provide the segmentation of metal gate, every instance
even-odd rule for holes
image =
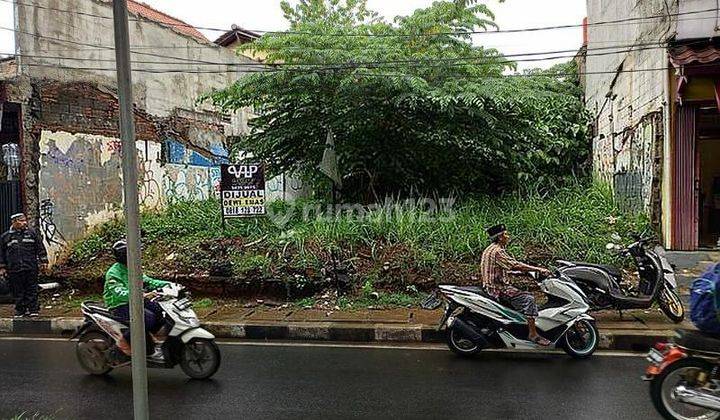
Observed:
[[[11,215],[22,211],[21,194],[19,181],[8,181],[4,182],[0,182],[0,234],[8,230],[10,226],[10,217]]]
[[[699,202],[699,176],[696,152],[696,106],[686,105],[678,108],[674,154],[673,193],[673,209],[672,220],[673,228],[672,241],[674,250],[696,250],[698,246]]]

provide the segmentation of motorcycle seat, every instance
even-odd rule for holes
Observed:
[[[459,286],[458,289],[479,295],[496,302],[508,308],[512,308],[512,304],[509,300],[502,298],[496,298],[484,291],[485,290],[478,286]]]
[[[606,272],[613,277],[618,279],[622,279],[622,272],[618,268],[611,266],[607,265],[595,264],[580,262],[574,262],[573,264],[577,266],[583,266],[596,268],[602,270]]]
[[[457,288],[463,291],[472,293],[483,296],[483,297],[494,300],[497,300],[484,291],[481,287],[477,286],[458,286]]]
[[[703,352],[720,353],[720,336],[711,334],[704,333],[700,331],[694,330],[681,329],[676,330],[675,339],[675,343],[680,346],[689,349]]]
[[[84,302],[85,306],[91,310],[91,311],[100,315],[105,316],[114,320],[122,323],[127,324],[126,320],[118,318],[109,310],[102,304],[97,302]]]

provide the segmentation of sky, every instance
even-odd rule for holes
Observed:
[[[157,9],[197,26],[229,29],[232,23],[250,30],[285,30],[288,26],[283,17],[279,0],[143,0],[148,4]],[[484,0],[496,15],[496,21],[501,29],[507,29],[572,24],[580,24],[586,15],[586,0],[507,0],[501,4],[498,0]],[[505,54],[577,49],[582,45],[582,30],[578,28],[537,32],[502,34],[483,34],[475,37],[475,43],[488,47],[495,47]],[[390,20],[396,16],[411,14],[415,9],[426,7],[432,4],[432,0],[369,0],[369,7]],[[3,0],[0,4],[0,27],[13,27],[12,6]],[[0,53],[14,52],[14,43],[11,31],[0,30]],[[520,68],[539,67],[548,67],[558,61],[545,61],[541,62],[520,63]],[[216,39],[220,33],[211,31],[201,31],[211,40]]]

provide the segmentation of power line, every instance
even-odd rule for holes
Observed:
[[[292,63],[268,64],[256,62],[250,63],[218,62],[205,61],[200,63],[190,62],[151,61],[132,60],[137,64],[147,64],[170,65],[174,64],[195,65],[229,66],[238,67],[272,67],[279,68],[293,66],[321,67],[326,66],[367,66],[387,64],[408,64],[465,62],[483,64],[509,64],[517,62],[553,60],[577,56],[577,50],[573,49],[567,50],[560,50],[512,54],[495,56],[428,58],[424,59],[417,58],[413,59],[369,61],[334,63]],[[587,50],[586,55],[593,56],[626,53],[629,49],[637,51],[649,49],[666,48],[665,42],[646,43],[622,45],[608,47],[600,47]],[[29,54],[0,53],[0,54],[15,55],[20,57],[54,59],[75,61],[115,62],[114,59],[91,58]],[[511,60],[502,60],[514,57],[537,57],[540,56],[549,56],[551,57],[528,58],[519,58]],[[604,53],[595,53],[595,51],[604,51]],[[556,54],[573,54],[559,56]]]
[[[77,41],[48,36],[6,27],[0,26],[0,30],[5,30],[38,38],[47,39],[53,41],[66,43],[75,45],[95,47],[102,49],[114,51],[114,46],[105,46]],[[174,59],[181,61],[196,63],[203,63],[218,64],[211,62],[201,60],[170,56],[149,52],[145,52],[133,51],[135,54],[161,58]]]
[[[152,49],[153,50],[185,50],[215,48],[218,49],[227,48],[216,44],[188,45],[156,45],[146,44],[144,45],[135,45],[131,46],[132,50]],[[285,50],[309,52],[307,51],[341,51],[348,52],[347,48],[338,47],[314,46],[307,45],[305,46],[273,46],[263,47],[262,51]],[[627,45],[639,45],[637,44],[627,44],[635,40],[607,40],[605,41],[590,41],[590,45],[609,44],[601,48],[621,47]],[[84,51],[92,52],[103,48],[104,47],[89,47],[85,48],[55,48],[42,50],[44,52]],[[496,50],[502,47],[511,47],[521,45],[519,44],[503,44],[485,48]],[[394,51],[394,49],[382,48],[381,45],[372,47],[378,51]],[[702,18],[705,19],[716,19],[714,18]],[[577,51],[576,48],[571,51]]]
[[[554,55],[545,57],[527,58],[521,58],[507,61],[504,57],[461,57],[442,59],[382,61],[333,63],[306,63],[302,66],[298,64],[286,64],[274,66],[255,65],[236,63],[214,63],[210,65],[229,67],[249,73],[258,72],[278,72],[282,71],[307,72],[312,72],[316,70],[349,70],[363,68],[373,69],[384,68],[388,69],[409,67],[414,69],[458,67],[473,64],[477,65],[490,64],[502,65],[513,64],[517,62],[537,62],[572,58],[577,55],[574,53],[570,55]],[[626,53],[645,50],[665,48],[664,43],[647,43],[649,44],[629,45],[629,49],[605,51],[609,48],[599,48],[600,52],[586,52],[586,56],[591,57]],[[114,62],[114,59],[87,59],[71,57],[19,54],[20,57],[77,61]],[[200,67],[200,64],[190,63],[179,63],[135,60],[134,64],[144,64],[169,66],[174,65],[191,65]],[[549,55],[555,52],[521,54],[525,56]],[[214,73],[228,73],[229,69],[212,71]],[[190,70],[186,69],[173,69],[172,71],[177,73]],[[686,45],[705,43],[703,39]],[[307,67],[304,69],[296,67]]]
[[[450,77],[466,80],[499,79],[510,77],[519,77],[523,78],[542,77],[548,78],[559,77],[569,77],[579,75],[614,74],[623,73],[636,73],[656,71],[669,71],[669,68],[649,68],[645,69],[614,70],[570,73],[523,73],[496,75],[473,75],[451,76]],[[168,73],[211,74],[221,74],[227,72],[215,70],[195,70],[173,69],[132,69],[137,72],[163,74]],[[26,66],[55,68],[59,69],[68,70],[106,71],[113,72],[117,70],[113,68],[80,67],[35,63],[28,63]],[[287,71],[308,74],[322,71],[331,72],[340,69],[332,68],[318,68],[311,71],[298,69],[259,71],[256,73],[269,73]],[[392,77],[402,77],[407,78],[422,77],[418,75],[390,73],[357,73],[361,76]],[[711,63],[709,64],[700,64],[696,67],[703,67],[715,65]],[[369,70],[371,69],[358,68],[354,70]]]
[[[552,60],[575,57],[576,49],[539,52],[520,53],[497,56],[471,57],[455,57],[374,61],[338,63],[302,63],[274,64],[273,67],[302,66],[317,67],[338,66],[342,67],[375,66],[383,64],[414,64],[440,62],[448,63],[465,61],[480,64],[511,64],[524,61],[528,62]],[[146,52],[134,52],[135,54],[180,61],[183,63],[142,61],[135,62],[146,64],[166,65],[175,64],[244,67],[268,67],[268,64],[255,62],[243,63],[229,62],[218,62],[178,57]],[[588,49],[585,54],[589,56],[614,54],[646,49],[663,47],[664,43],[660,42],[631,44],[621,46],[599,47]],[[30,36],[78,45],[95,47],[112,51],[114,47],[91,44],[48,36],[4,27],[0,27],[0,29],[22,33]],[[114,62],[114,60],[107,60],[96,58],[82,58],[55,56],[35,57],[38,58],[89,61],[103,61]],[[532,57],[553,55],[571,53],[572,55],[557,56],[538,58],[518,58],[514,60],[502,60],[512,57]],[[629,51],[614,51],[603,53],[589,53],[593,51],[604,51],[629,47]],[[23,57],[22,53],[16,56]],[[29,58],[32,55],[26,54]]]
[[[567,24],[561,25],[521,28],[490,31],[460,31],[414,34],[402,34],[398,33],[388,34],[354,33],[339,34],[335,33],[322,33],[299,31],[247,30],[251,32],[276,35],[298,35],[344,37],[412,37],[452,36],[510,33],[533,32],[583,27],[585,24]],[[595,26],[630,23],[646,20],[661,19],[720,11],[718,7],[714,8],[695,11],[671,13],[649,16],[642,16],[594,22],[587,22],[587,27]],[[112,17],[83,12],[79,12],[70,10],[21,2],[17,0],[0,0],[4,2],[13,3],[29,7],[104,19],[112,19]],[[215,28],[191,25],[186,23],[158,23],[164,26],[192,28],[202,30],[221,32],[228,32],[228,28]],[[142,21],[138,19],[129,19],[133,21]]]

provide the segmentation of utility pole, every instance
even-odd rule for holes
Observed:
[[[132,373],[134,420],[149,420],[149,415],[144,314],[139,221],[139,210],[137,164],[137,153],[135,141],[135,134],[130,56],[127,0],[113,0],[114,29],[118,91],[120,110],[120,130],[122,142],[123,177],[125,214],[127,225],[128,265],[130,297],[130,317],[132,360]]]

